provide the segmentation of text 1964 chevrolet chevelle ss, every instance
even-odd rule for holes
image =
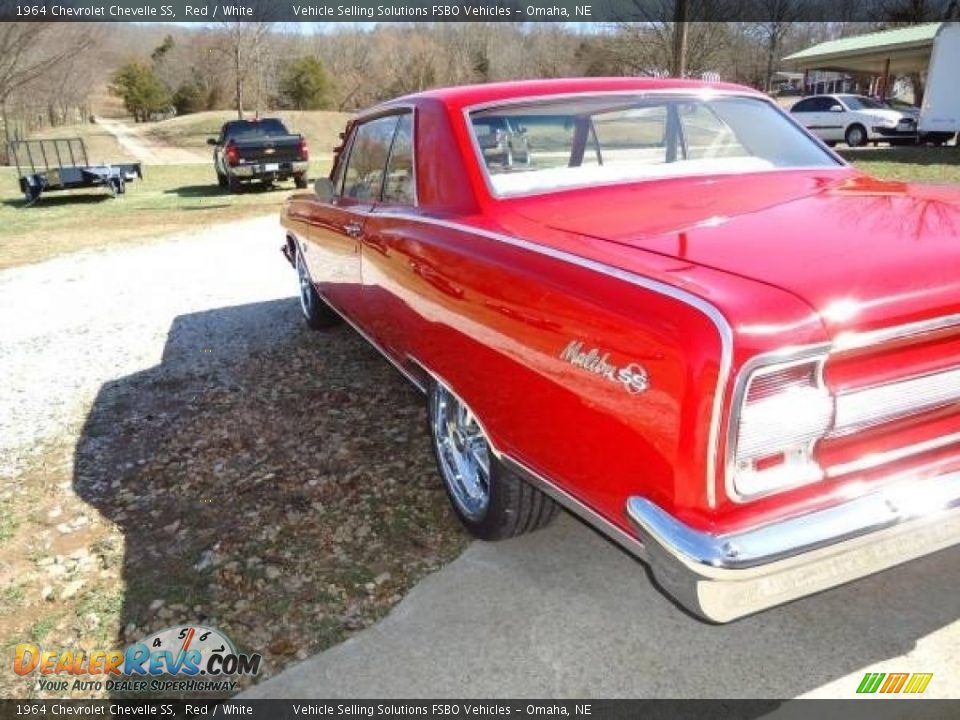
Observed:
[[[440,470],[456,513],[476,536],[493,540],[543,526],[563,504],[649,563],[658,582],[688,609],[721,623],[957,544],[960,532],[960,191],[874,180],[848,166],[761,95],[736,86],[667,80],[595,79],[498,84],[427,92],[379,105],[351,122],[329,179],[319,180],[314,193],[295,195],[284,205],[285,252],[299,272],[303,313],[314,328],[345,318],[428,396],[429,421]],[[477,135],[503,121],[522,132],[527,156],[520,164],[483,151]]]

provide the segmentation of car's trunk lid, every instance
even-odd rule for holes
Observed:
[[[530,219],[559,230],[581,234],[682,259],[777,286],[805,300],[822,315],[830,330],[865,329],[960,311],[960,192],[951,188],[874,180],[853,171],[840,168],[818,172],[798,171],[658,181],[537,196],[516,201],[516,210]]]

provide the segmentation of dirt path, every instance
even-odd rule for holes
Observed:
[[[140,162],[148,164],[180,164],[203,163],[209,162],[209,157],[198,152],[182,148],[169,147],[157,144],[143,135],[139,128],[116,120],[98,117],[95,122],[114,136],[117,142]]]

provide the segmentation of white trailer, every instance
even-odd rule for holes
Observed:
[[[952,134],[960,131],[960,22],[944,22],[937,33],[934,42],[919,121],[919,131],[923,133]]]

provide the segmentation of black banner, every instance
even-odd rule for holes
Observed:
[[[127,22],[186,22],[209,23],[226,21],[335,23],[340,22],[564,22],[568,23],[669,21],[679,18],[672,0],[293,0],[0,0],[0,21]],[[768,0],[687,0],[681,17],[690,22],[730,21],[767,21],[786,22],[809,21],[873,21],[891,9],[891,0],[797,0],[793,2],[772,2]],[[919,10],[911,15],[911,20],[932,21],[956,18],[959,4],[953,0],[925,0]]]
[[[173,701],[5,700],[0,701],[0,720],[31,718],[154,718],[167,719],[237,717],[259,720],[279,720],[339,718],[405,718],[424,717],[463,720],[467,718],[541,718],[569,717],[608,720],[752,720],[759,717],[774,720],[805,720],[814,716],[819,720],[883,720],[897,718],[954,718],[960,716],[960,700],[909,701],[910,711],[902,700],[874,700],[585,700],[570,701],[534,700],[286,700]]]

